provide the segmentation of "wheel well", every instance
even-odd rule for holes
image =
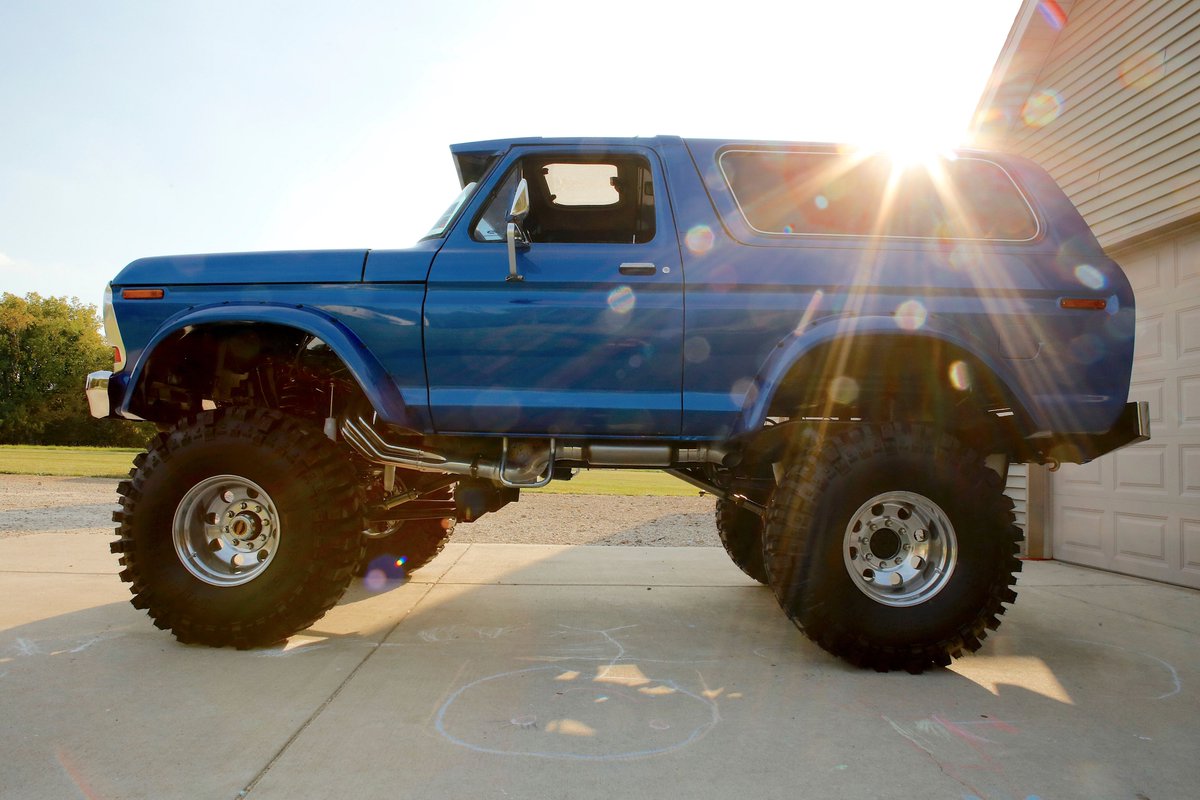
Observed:
[[[770,402],[767,416],[773,417],[901,422],[933,422],[945,429],[973,438],[998,436],[1008,449],[1018,449],[1024,411],[1015,403],[996,374],[971,353],[951,343],[933,338],[889,335],[856,337],[831,342],[812,350],[791,367]]]
[[[340,357],[324,341],[301,329],[276,324],[237,322],[187,326],[163,340],[149,356],[131,401],[131,411],[148,420],[167,425],[211,407],[235,405],[282,409],[301,417],[319,419],[329,415],[331,400],[337,411],[364,397],[360,387]]]

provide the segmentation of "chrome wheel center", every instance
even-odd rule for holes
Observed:
[[[955,531],[944,511],[929,498],[913,492],[895,491],[875,496],[862,505],[850,518],[843,541],[843,560],[852,581],[865,595],[882,604],[897,607],[913,606],[929,600],[944,588],[954,571],[958,551]]]
[[[206,583],[217,586],[234,586],[246,583],[260,575],[274,558],[280,539],[279,513],[269,495],[255,482],[236,475],[217,475],[197,483],[181,498],[173,519],[172,534],[175,550],[183,566],[194,576]]]

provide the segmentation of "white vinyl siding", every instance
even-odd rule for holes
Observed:
[[[1007,476],[1005,493],[1014,503],[1015,522],[1024,535],[1028,533],[1028,511],[1027,464],[1011,464]],[[1028,542],[1022,542],[1022,555],[1028,554]]]
[[[1106,248],[1140,237],[1200,214],[1200,48],[1200,3],[1178,0],[1169,2],[1102,0],[1082,0],[1074,4],[1068,22],[1056,39],[1029,93],[1051,92],[1062,101],[1057,118],[1037,128],[1021,119],[1020,106],[1014,108],[1002,148],[1031,158],[1049,171],[1076,204]]]

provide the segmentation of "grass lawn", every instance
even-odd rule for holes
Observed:
[[[26,446],[0,445],[0,473],[117,478],[126,478],[137,449],[112,448]],[[698,496],[698,489],[657,470],[618,471],[614,470],[585,470],[569,481],[555,481],[544,488],[530,491],[560,494],[582,494],[656,496]]]
[[[0,445],[0,473],[66,476],[105,477],[126,477],[132,465],[133,458],[141,450],[124,448],[32,446]]]

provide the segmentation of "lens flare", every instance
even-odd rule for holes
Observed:
[[[689,251],[696,255],[703,255],[707,253],[712,249],[715,237],[711,228],[703,224],[699,224],[689,229],[685,238],[685,243]]]
[[[1124,60],[1118,68],[1118,77],[1123,87],[1130,89],[1143,90],[1152,86],[1164,77],[1166,72],[1166,64],[1165,51],[1143,51],[1135,54]]]
[[[1064,101],[1060,94],[1052,89],[1044,89],[1030,96],[1022,109],[1022,118],[1027,126],[1034,128],[1042,128],[1054,122],[1060,115],[1064,106]]]
[[[363,578],[364,587],[371,592],[380,592],[396,586],[401,585],[407,581],[407,574],[403,566],[407,562],[407,557],[390,554],[385,554],[372,559]]]
[[[948,373],[950,383],[957,391],[966,391],[970,389],[971,385],[971,378],[969,366],[960,359],[951,363]]]
[[[921,302],[911,299],[900,304],[895,313],[896,324],[904,330],[914,331],[924,327],[928,316],[928,312]]]
[[[1067,21],[1067,15],[1055,0],[1042,0],[1038,4],[1038,11],[1046,22],[1056,31],[1060,31]]]
[[[856,380],[847,376],[837,376],[831,382],[829,388],[829,398],[834,404],[843,405],[850,405],[856,401],[860,393],[860,387]]]
[[[1098,290],[1104,288],[1107,282],[1105,276],[1096,268],[1087,264],[1082,264],[1075,268],[1074,273],[1077,279],[1085,286],[1091,289]]]
[[[608,305],[611,310],[619,314],[627,314],[633,310],[636,304],[636,297],[632,288],[628,286],[623,285],[612,290],[609,294],[607,300]]]
[[[367,590],[373,592],[377,592],[382,591],[386,587],[388,580],[385,572],[381,569],[369,569],[364,578],[364,585]]]
[[[747,377],[737,379],[731,388],[729,395],[737,407],[740,407],[752,405],[757,399],[758,393],[754,379]]]
[[[814,203],[819,210],[827,210],[829,206],[829,201],[823,194],[819,194],[814,199]]]
[[[702,363],[708,360],[711,353],[711,345],[705,337],[701,336],[695,336],[687,339],[684,344],[684,356],[685,360],[691,363]]]

